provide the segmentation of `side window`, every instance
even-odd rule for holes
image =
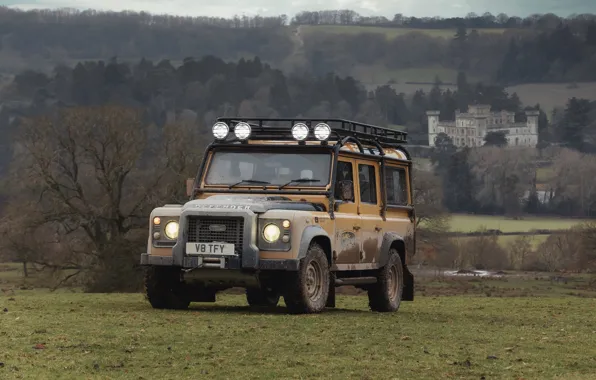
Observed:
[[[375,167],[371,165],[359,164],[359,175],[360,195],[360,199],[362,203],[367,203],[377,204],[376,184]]]
[[[398,205],[402,206],[408,204],[408,198],[406,180],[406,171],[402,168],[396,168],[388,167],[387,170],[386,180],[387,198],[387,203],[390,205]]]
[[[341,199],[341,181],[353,181],[353,168],[351,163],[343,161],[338,161],[337,166],[336,180],[335,197],[336,201]]]

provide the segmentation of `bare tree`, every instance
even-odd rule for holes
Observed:
[[[504,269],[508,264],[506,251],[498,244],[498,236],[487,232],[485,226],[477,231],[482,233],[478,236],[470,237],[465,240],[461,247],[461,252],[462,256],[460,262],[476,269],[487,270]]]
[[[512,215],[518,214],[521,208],[520,201],[526,191],[531,188],[536,173],[536,158],[537,152],[533,149],[504,149],[496,147],[481,147],[473,150],[470,156],[470,162],[478,182],[482,184],[476,198],[482,206],[496,206],[504,209],[507,214]]]
[[[140,113],[135,110],[121,107],[108,106],[60,110],[57,114],[26,121],[21,128],[15,144],[15,157],[12,164],[9,186],[11,197],[3,232],[10,247],[17,256],[49,268],[71,271],[63,280],[82,274],[90,274],[91,283],[101,278],[103,290],[113,290],[122,286],[130,288],[136,286],[135,277],[130,275],[146,242],[147,215],[153,207],[180,198],[184,192],[183,181],[198,161],[197,154],[201,147],[197,136],[185,125],[170,125],[150,140],[149,129],[143,125]]]
[[[452,267],[454,259],[454,248],[446,234],[450,228],[450,215],[444,207],[442,201],[442,188],[440,178],[431,172],[422,170],[414,170],[413,174],[414,194],[414,202],[416,209],[417,245],[417,249],[420,253],[420,263],[427,262],[442,267]]]
[[[573,229],[560,233],[550,235],[546,241],[537,249],[537,259],[542,268],[550,272],[554,272],[559,270],[570,269],[574,268],[574,263],[576,257],[582,253],[580,252],[582,245],[581,236],[578,229]]]
[[[528,259],[531,255],[533,251],[531,241],[531,237],[528,235],[520,235],[508,244],[507,252],[509,253],[509,262],[512,268],[518,270],[523,269],[527,263]]]
[[[576,200],[582,214],[587,214],[593,207],[594,202],[596,202],[596,178],[594,174],[596,171],[596,160],[594,155],[580,153],[576,151],[568,149],[563,149],[558,151],[553,160],[554,163],[552,167],[553,174],[549,182],[550,187],[554,190],[554,195],[555,199],[560,201],[571,200]]]

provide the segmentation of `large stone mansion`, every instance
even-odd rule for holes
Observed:
[[[470,105],[467,113],[456,112],[455,121],[439,121],[440,111],[427,111],[429,146],[435,146],[435,138],[440,133],[445,133],[452,139],[455,146],[460,147],[469,146],[483,146],[486,133],[504,131],[509,146],[518,146],[535,147],[538,142],[538,125],[539,111],[526,111],[527,123],[515,123],[515,113],[506,111],[492,112],[489,105]]]

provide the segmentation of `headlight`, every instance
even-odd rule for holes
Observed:
[[[323,141],[330,137],[331,129],[328,124],[324,123],[320,123],[315,126],[314,131],[315,136],[317,139]]]
[[[276,242],[279,238],[281,234],[281,232],[278,226],[274,224],[267,224],[263,230],[263,237],[267,242],[272,243]]]
[[[219,140],[223,140],[227,136],[229,132],[229,128],[227,124],[223,122],[218,122],[214,124],[212,128],[212,132],[215,138]]]
[[[238,139],[243,140],[247,139],[250,135],[251,131],[251,128],[249,124],[243,122],[239,122],[235,127],[234,133]]]
[[[308,135],[309,131],[309,129],[307,125],[303,123],[298,123],[293,126],[291,130],[293,137],[297,140],[301,141],[306,139]]]
[[[177,239],[179,230],[179,223],[175,221],[171,221],[166,224],[164,231],[165,235],[170,239],[173,240]]]

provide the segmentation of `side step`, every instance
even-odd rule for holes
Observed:
[[[373,284],[377,282],[377,278],[375,277],[356,277],[352,278],[349,278],[335,279],[335,285],[337,286],[354,285]]]

